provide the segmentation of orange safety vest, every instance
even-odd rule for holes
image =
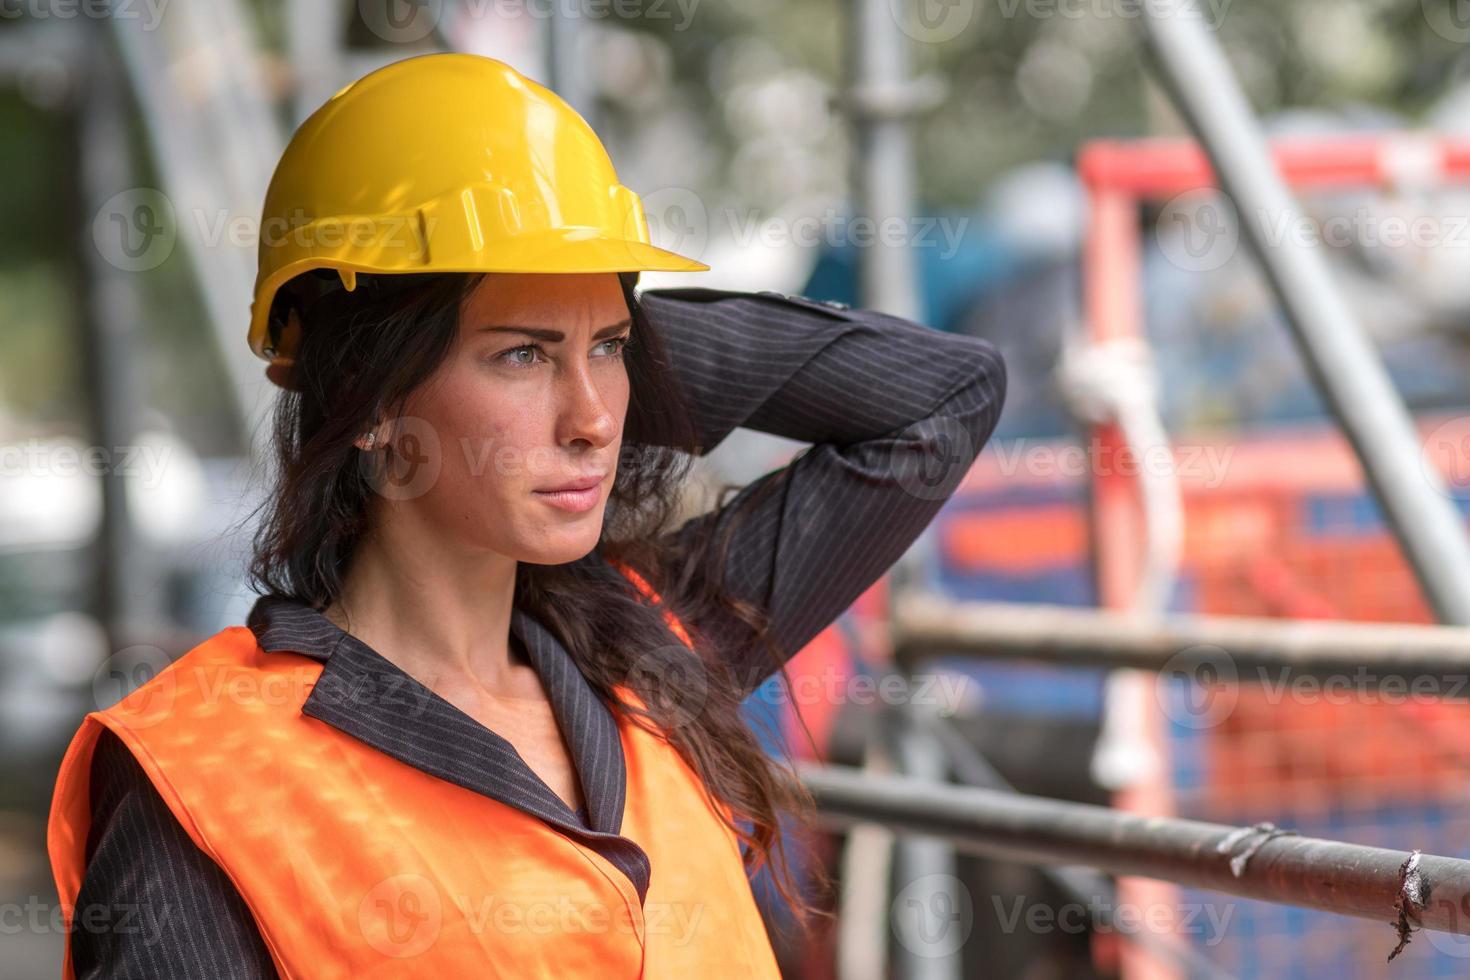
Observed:
[[[645,902],[627,876],[600,854],[531,815],[391,758],[300,710],[324,665],[302,656],[264,652],[250,628],[222,629],[115,705],[86,715],[61,764],[48,824],[48,850],[68,933],[83,876],[90,815],[90,759],[103,725],[115,732],[134,754],[194,843],[220,865],[242,895],[282,978],[595,976],[600,978],[781,977],[742,862],[738,837],[706,799],[701,781],[672,746],[613,705],[626,762],[628,789],[620,834],[644,848],[652,869]],[[622,568],[656,603],[657,595],[636,572]],[[689,644],[684,627],[665,609],[665,621]],[[618,696],[642,708],[638,695],[619,685]],[[75,976],[68,942],[62,978]]]

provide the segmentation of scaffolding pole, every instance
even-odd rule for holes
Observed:
[[[1274,243],[1267,229],[1289,227],[1302,215],[1274,164],[1257,121],[1216,40],[1203,25],[1194,4],[1179,0],[1142,4],[1141,28],[1166,89],[1207,153],[1220,184],[1235,206],[1242,235],[1250,244],[1280,304],[1312,378],[1354,448],[1369,483],[1431,607],[1441,622],[1470,626],[1470,544],[1463,521],[1436,474],[1420,466],[1420,442],[1410,416],[1356,316],[1338,290],[1320,251],[1288,234]]]
[[[1154,620],[1090,608],[1044,604],[953,601],[931,595],[910,594],[895,599],[893,627],[900,659],[906,662],[947,655],[997,659],[1019,659],[1056,665],[1182,671],[1192,674],[1207,665],[1234,671],[1238,677],[1248,670],[1288,668],[1304,676],[1359,675],[1372,686],[1429,680],[1440,697],[1470,696],[1470,628],[1390,623],[1369,623],[1220,616],[1176,615]]]
[[[1099,806],[1039,798],[997,790],[955,786],[902,776],[879,776],[855,767],[802,764],[797,772],[817,803],[823,821],[835,830],[875,821],[899,832],[944,838],[962,852],[1026,863],[1087,866],[1113,875],[1136,875],[1233,895],[1397,924],[1401,941],[1416,927],[1470,935],[1470,861],[1306,837],[1266,824],[1241,827],[1174,818],[1148,817]]]

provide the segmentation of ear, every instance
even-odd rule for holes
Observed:
[[[276,363],[271,363],[266,368],[267,378],[276,385],[284,389],[295,391],[301,390],[292,381],[292,365]]]

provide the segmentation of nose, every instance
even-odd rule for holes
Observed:
[[[603,390],[603,385],[613,384],[606,371],[596,371],[585,359],[565,369],[560,380],[561,398],[558,439],[563,446],[574,447],[584,442],[588,448],[597,449],[608,445],[616,438],[621,426],[621,420],[615,413],[609,399],[611,392]]]

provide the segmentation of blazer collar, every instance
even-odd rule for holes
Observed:
[[[547,692],[559,727],[567,739],[587,806],[591,831],[579,821],[574,811],[531,770],[510,742],[460,710],[305,602],[281,596],[260,596],[245,622],[265,652],[295,652],[323,663],[323,671],[304,703],[302,711],[415,768],[534,815],[566,833],[585,838],[628,874],[644,897],[649,873],[646,854],[633,842],[620,836],[628,777],[620,735],[610,708],[587,681],[559,639],[528,611],[513,608],[510,628],[523,644]]]

